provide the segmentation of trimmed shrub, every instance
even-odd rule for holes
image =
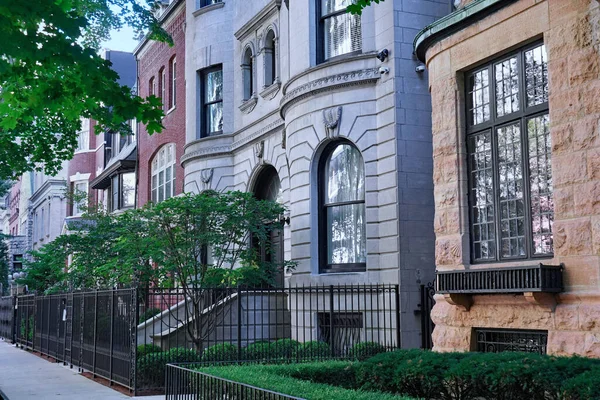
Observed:
[[[142,344],[137,347],[136,357],[139,359],[150,353],[158,353],[162,352],[162,350],[159,346],[152,344]]]
[[[568,380],[563,383],[562,396],[563,394],[562,400],[579,400],[600,399],[600,371],[589,371]]]
[[[298,360],[310,360],[315,359],[326,358],[331,356],[331,349],[328,343],[320,341],[310,341],[308,342],[302,343],[295,349],[293,353],[293,357]]]
[[[273,358],[280,359],[291,359],[296,351],[301,345],[298,341],[291,339],[278,339],[270,344],[270,353]]]
[[[243,356],[242,356],[244,360],[265,360],[271,358],[270,353],[271,342],[261,341],[259,342],[255,342],[247,346],[243,351]]]
[[[245,348],[243,356],[245,360],[261,360],[284,361],[292,359],[295,351],[300,345],[300,343],[291,339],[280,339],[273,342],[266,342],[264,341],[252,343]]]
[[[235,361],[238,359],[238,347],[232,344],[228,343],[220,343],[206,348],[202,354],[201,360],[204,362],[212,362]]]
[[[362,342],[354,345],[349,351],[348,356],[359,361],[363,361],[367,359],[380,353],[386,352],[386,347],[376,342]]]
[[[138,324],[140,324],[148,320],[161,313],[162,312],[160,308],[149,308],[143,313],[139,316]]]
[[[138,378],[143,386],[152,387],[160,387],[164,386],[165,367],[169,363],[195,362],[200,361],[200,357],[197,351],[192,349],[178,348],[174,348],[163,352],[150,353],[141,358],[137,362]]]

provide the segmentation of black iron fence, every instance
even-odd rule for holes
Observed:
[[[0,338],[4,338],[4,339],[9,341],[14,342],[15,326],[14,322],[15,314],[15,297],[0,297]]]
[[[335,286],[303,286],[259,289],[237,288],[205,289],[185,292],[181,289],[127,289],[77,292],[44,296],[25,295],[16,298],[16,310],[13,327],[18,345],[33,350],[130,389],[134,392],[165,390],[165,366],[170,363],[192,362],[205,364],[266,362],[274,363],[329,359],[364,358],[375,353],[400,348],[399,290],[397,285],[339,285]]]
[[[58,362],[64,362],[91,373],[94,377],[98,376],[107,379],[111,384],[116,383],[132,390],[135,390],[135,373],[136,289],[131,289],[77,292],[44,296],[17,296],[16,301],[16,343],[21,346],[53,358]]]
[[[166,384],[165,391],[167,400],[193,399],[202,400],[226,399],[233,400],[303,400],[300,398],[291,396],[214,376],[194,370],[188,368],[184,365],[173,365],[169,364],[166,369]]]
[[[421,348],[428,349],[433,349],[433,340],[432,335],[435,325],[431,318],[431,312],[435,303],[434,297],[435,293],[435,280],[419,287],[421,300],[420,304],[421,316],[421,337],[422,341]]]

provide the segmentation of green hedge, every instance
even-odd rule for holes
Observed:
[[[239,356],[238,351],[238,347],[232,344],[228,343],[221,343],[209,347],[204,350],[202,354],[201,361],[206,362],[213,362],[234,361],[238,360]]]
[[[293,358],[297,360],[306,360],[321,359],[331,357],[331,349],[328,343],[320,341],[310,341],[302,343],[294,350],[293,354]]]
[[[150,353],[158,353],[162,352],[162,350],[159,346],[152,344],[142,344],[137,347],[136,357],[139,359]]]
[[[363,361],[367,359],[380,353],[386,352],[386,347],[376,342],[362,342],[354,345],[349,351],[348,356],[359,361]]]
[[[308,364],[235,366],[200,368],[201,371],[212,375],[293,396],[310,400],[411,400],[407,398],[389,394],[347,389],[313,381],[294,378],[294,373],[313,376],[318,380],[319,371],[323,371],[322,375],[332,371],[345,370],[351,363],[335,362],[320,362]]]
[[[166,351],[151,353],[139,358],[137,362],[138,384],[145,387],[160,387],[164,386],[165,368],[168,363],[173,363],[196,362],[200,361],[200,357],[197,351],[192,349],[178,348],[174,348]]]
[[[579,400],[600,399],[600,360],[577,357],[556,357],[527,353],[436,353],[428,351],[414,350],[404,351],[400,350],[377,355],[353,367],[356,378],[356,387],[364,389],[395,393],[413,397],[432,399],[453,399],[466,400],[484,398],[488,400]]]
[[[244,360],[259,360],[286,361],[292,359],[296,351],[302,345],[298,342],[291,339],[280,339],[273,342],[266,342],[264,341],[252,343],[245,348],[242,356]]]

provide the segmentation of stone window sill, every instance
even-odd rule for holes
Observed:
[[[211,4],[211,5],[204,6],[193,12],[193,17],[197,17],[205,13],[216,9],[223,8],[225,4],[224,2],[220,2],[220,3]]]
[[[258,99],[256,95],[257,94],[253,94],[252,97],[244,101],[239,107],[240,111],[241,111],[246,114],[249,114],[255,107],[257,103]]]
[[[271,100],[272,99],[276,96],[279,91],[281,87],[281,83],[279,79],[277,78],[274,83],[264,88],[260,95],[263,99]]]

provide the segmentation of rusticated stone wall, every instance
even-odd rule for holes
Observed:
[[[474,296],[474,303],[468,312],[446,303],[443,296],[437,295],[433,315],[436,326],[434,333],[434,349],[439,351],[470,350],[472,329],[476,327],[523,329],[543,329],[549,331],[548,352],[554,354],[578,354],[600,358],[600,101],[600,3],[595,0],[520,0],[432,45],[427,52],[432,102],[435,203],[436,265],[439,270],[445,270],[530,265],[537,261],[527,261],[471,266],[468,217],[466,149],[465,144],[463,71],[512,49],[543,38],[548,53],[550,90],[549,104],[551,131],[555,210],[554,237],[554,258],[543,262],[549,264],[564,263],[565,292],[559,296],[555,311],[527,302],[523,295],[496,295]]]

